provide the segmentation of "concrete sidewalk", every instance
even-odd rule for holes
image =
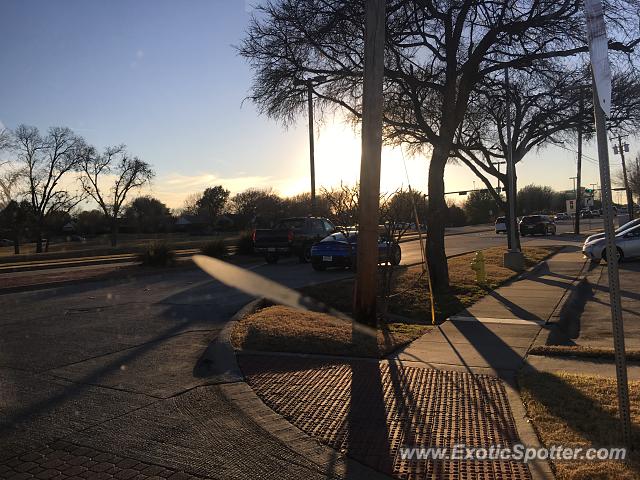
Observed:
[[[554,345],[575,346],[604,349],[612,349],[613,345],[607,263],[591,265],[580,286],[565,307],[556,324],[536,341],[536,345]],[[625,261],[619,265],[620,288],[626,344],[627,351],[640,349],[640,289],[638,283],[640,272],[640,262]]]
[[[441,368],[455,367],[481,373],[491,373],[504,378],[512,378],[514,373],[522,366],[525,355],[545,324],[555,315],[568,290],[573,286],[584,267],[585,263],[580,252],[575,249],[566,248],[530,272],[524,274],[510,283],[493,291],[471,307],[453,317],[448,321],[436,327],[395,355],[392,359],[415,366],[420,365]]]

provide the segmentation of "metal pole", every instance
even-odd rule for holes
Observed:
[[[376,306],[378,251],[378,231],[382,134],[383,102],[385,15],[385,0],[366,0],[365,50],[362,119],[362,151],[360,181],[358,242],[357,247],[357,273],[354,298],[354,313],[357,321],[371,325],[377,325]]]
[[[624,185],[626,192],[627,201],[628,217],[628,221],[633,220],[634,214],[634,208],[633,197],[632,192],[629,186],[627,173],[623,147],[622,140],[622,136],[618,134],[618,145],[621,158],[622,162],[623,175],[624,181]]]
[[[317,212],[317,205],[315,183],[315,172],[314,149],[314,128],[313,109],[312,86],[312,80],[307,80],[308,100],[309,141],[310,151],[310,166],[311,188],[311,212],[314,216]]]
[[[618,393],[619,414],[621,422],[623,442],[631,448],[631,433],[630,412],[623,323],[619,281],[619,277],[613,220],[613,215],[608,145],[606,132],[605,115],[600,102],[594,77],[593,82],[594,105],[601,186],[601,198],[603,210],[609,287],[609,292],[611,309]]]
[[[513,158],[511,132],[511,115],[509,89],[510,89],[508,68],[504,68],[506,95],[506,104],[507,156],[507,166],[506,164],[508,187],[507,193],[508,197],[507,199],[509,210],[509,251],[517,251],[516,234],[517,225],[516,220],[515,197],[516,197],[515,186],[515,180]]]
[[[578,211],[581,205],[581,175],[582,153],[582,123],[584,104],[584,88],[580,87],[579,114],[577,138],[578,145],[577,156],[577,175],[576,204]],[[578,214],[575,218],[575,223],[574,230],[575,234],[580,234],[580,215]]]

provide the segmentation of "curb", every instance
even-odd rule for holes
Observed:
[[[245,305],[226,323],[214,342],[210,343],[205,351],[198,361],[194,370],[197,376],[202,377],[208,377],[219,383],[244,382],[244,377],[239,367],[233,346],[231,342],[231,335],[238,321],[254,313],[265,306],[269,302],[264,298],[258,298]]]

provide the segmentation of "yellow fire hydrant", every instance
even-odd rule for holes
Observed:
[[[476,273],[476,282],[479,284],[486,284],[486,277],[485,260],[482,251],[477,251],[471,263],[471,267]]]

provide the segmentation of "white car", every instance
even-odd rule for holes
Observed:
[[[495,223],[495,232],[496,234],[501,233],[507,233],[506,217],[497,217]]]
[[[615,243],[618,254],[618,260],[621,261],[627,258],[640,257],[640,224],[634,227],[619,233],[615,236]],[[599,238],[591,242],[585,243],[582,250],[584,255],[593,261],[598,261],[602,259],[606,260],[606,243],[605,238]]]
[[[616,235],[639,225],[640,225],[640,218],[626,223],[619,227],[615,231]],[[585,244],[590,243],[598,239],[604,238],[604,232],[596,234],[590,236],[585,240]]]

